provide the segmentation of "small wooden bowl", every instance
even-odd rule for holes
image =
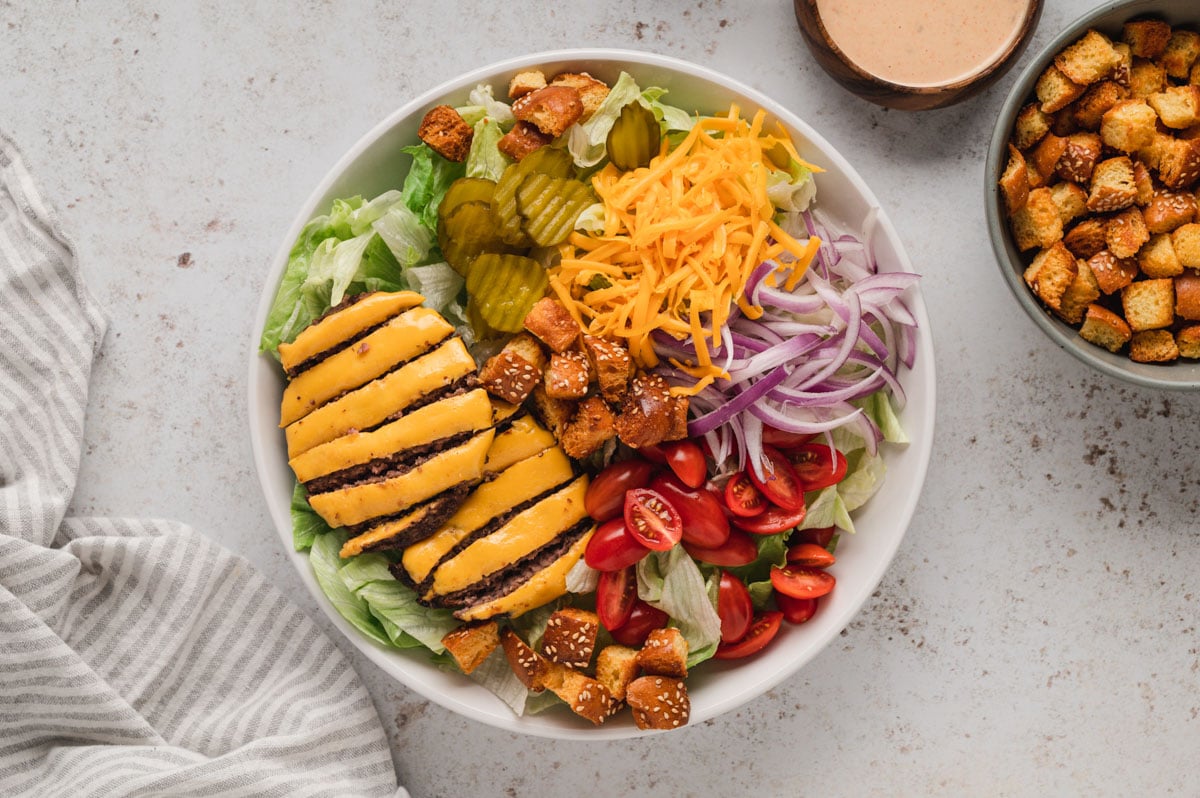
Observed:
[[[1025,17],[1014,40],[999,56],[963,80],[934,86],[910,86],[893,83],[867,71],[850,60],[827,31],[818,11],[817,0],[794,0],[796,17],[806,43],[821,67],[841,85],[859,97],[882,106],[904,110],[926,110],[948,106],[963,101],[986,89],[1007,71],[1025,49],[1041,15],[1044,0],[1029,0]]]

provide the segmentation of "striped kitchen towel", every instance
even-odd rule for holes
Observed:
[[[167,521],[65,517],[79,466],[91,363],[104,335],[104,320],[82,285],[71,250],[11,142],[0,135],[0,796],[402,796],[379,717],[369,695],[344,657],[317,627],[248,564],[184,525]]]

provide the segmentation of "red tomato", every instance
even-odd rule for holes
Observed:
[[[614,629],[622,626],[629,621],[637,596],[637,580],[635,567],[631,565],[621,570],[600,573],[596,595],[596,609],[600,620],[606,629]]]
[[[659,465],[666,464],[667,460],[665,452],[662,446],[658,445],[641,446],[636,450],[640,456],[653,463]]]
[[[733,643],[744,637],[749,628],[753,613],[752,599],[748,590],[741,580],[725,571],[722,571],[719,586],[717,611],[721,621],[721,639],[723,643]]]
[[[739,530],[732,530],[724,543],[714,548],[707,548],[696,546],[685,540],[683,546],[690,556],[699,561],[723,567],[736,567],[746,565],[754,562],[758,555],[757,547],[753,539],[747,534]]]
[[[778,593],[796,598],[818,598],[827,594],[833,590],[836,581],[833,575],[821,569],[795,565],[788,565],[782,568],[775,566],[771,568],[770,577],[773,587]]]
[[[724,497],[725,504],[734,515],[741,517],[752,517],[760,514],[767,509],[767,501],[744,471],[739,471],[725,484]]]
[[[721,545],[728,537],[730,529],[728,520],[722,510],[721,503],[705,488],[693,489],[686,486],[671,473],[661,473],[650,482],[650,489],[662,495],[679,513],[683,526],[682,538],[686,542],[703,547],[711,548]]]
[[[615,518],[601,524],[593,533],[585,548],[584,559],[589,566],[601,571],[618,571],[641,560],[649,550],[627,533],[623,518]]]
[[[683,525],[679,511],[661,494],[651,489],[641,488],[625,492],[624,518],[627,531],[638,542],[650,550],[667,551],[682,539]]]
[[[735,518],[731,523],[745,531],[761,535],[774,534],[791,529],[803,522],[806,512],[803,506],[797,511],[788,511],[778,507],[772,506],[761,514],[750,518]]]
[[[645,487],[656,469],[654,464],[638,458],[613,463],[601,471],[590,483],[585,495],[585,510],[594,519],[602,522],[620,516],[623,509],[626,490]]]
[[[823,443],[809,443],[789,453],[796,474],[805,492],[822,489],[838,483],[845,477],[847,469],[847,461],[843,454]]]
[[[674,474],[687,486],[693,488],[699,488],[704,485],[707,477],[707,464],[705,456],[699,445],[689,440],[680,440],[662,445],[666,463]]]
[[[823,548],[827,548],[832,540],[836,533],[836,526],[797,530],[792,539],[796,542],[802,542],[813,543]]]
[[[782,593],[775,593],[775,600],[777,605],[782,612],[785,620],[793,624],[801,624],[811,619],[815,613],[818,605],[818,599],[812,598],[794,598]]]
[[[763,473],[760,477],[753,467],[747,469],[747,474],[754,483],[771,502],[786,510],[798,510],[804,507],[804,490],[798,477],[787,458],[777,449],[767,446],[762,446],[762,461]]]
[[[623,645],[636,648],[644,644],[650,632],[656,629],[663,628],[667,623],[670,617],[666,613],[652,606],[640,599],[635,599],[629,618],[626,623],[614,629],[609,629],[614,640]]]
[[[749,656],[760,651],[772,640],[779,630],[784,613],[777,611],[768,611],[755,616],[749,629],[744,637],[733,643],[720,643],[713,657],[719,659],[735,659]]]
[[[826,568],[834,564],[836,560],[833,554],[825,548],[814,543],[800,542],[788,547],[786,558],[788,563],[804,566],[819,568]]]
[[[772,427],[764,425],[762,432],[762,443],[767,445],[786,450],[797,448],[817,437],[812,434],[803,434],[785,431]]]

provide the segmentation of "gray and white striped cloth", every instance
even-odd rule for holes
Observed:
[[[248,564],[184,525],[167,521],[65,517],[78,470],[91,363],[103,339],[105,321],[81,283],[71,251],[12,143],[0,135],[0,796],[407,796],[397,784],[389,749],[372,701],[347,661],[318,628]]]

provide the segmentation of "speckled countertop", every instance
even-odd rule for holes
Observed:
[[[251,461],[246,414],[247,341],[266,268],[296,210],[331,164],[374,122],[427,86],[514,53],[569,46],[612,46],[655,51],[705,63],[768,93],[799,112],[859,168],[891,215],[924,282],[937,351],[939,408],[934,460],[911,528],[878,592],[834,644],[785,684],[729,715],[650,742],[570,743],[517,737],[453,715],[396,684],[342,641],[374,697],[393,744],[397,773],[414,795],[613,795],[652,790],[659,795],[1194,795],[1200,736],[1200,527],[1195,523],[1200,495],[1200,396],[1135,388],[1097,376],[1046,342],[1013,302],[994,265],[982,217],[982,165],[987,138],[1013,72],[980,98],[951,109],[918,115],[885,111],[850,97],[815,67],[784,0],[561,2],[549,7],[424,0],[382,3],[265,1],[250,3],[0,3],[0,126],[19,143],[75,245],[87,280],[111,322],[94,378],[75,513],[169,517],[190,523],[251,560],[322,623],[270,524]],[[1058,28],[1093,5],[1086,0],[1049,0],[1030,54]]]

